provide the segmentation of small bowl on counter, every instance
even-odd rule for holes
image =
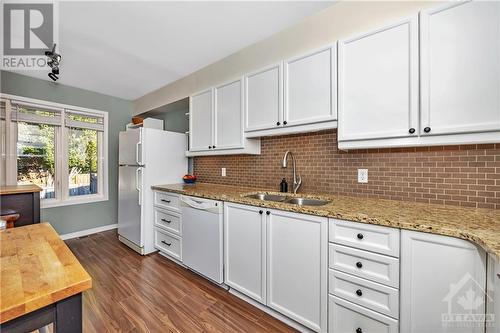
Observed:
[[[192,184],[196,182],[197,177],[194,175],[188,175],[190,174],[183,176],[183,179],[184,183],[188,184]]]

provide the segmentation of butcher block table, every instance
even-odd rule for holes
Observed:
[[[53,323],[55,332],[59,333],[74,332],[82,332],[82,292],[92,287],[91,278],[51,225],[47,223],[39,223],[0,231],[0,332],[5,333],[17,332],[21,333],[33,331],[48,324]]]

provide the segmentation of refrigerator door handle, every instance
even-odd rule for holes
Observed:
[[[136,189],[139,193],[138,200],[138,204],[141,205],[142,203],[141,194],[142,182],[142,168],[137,168],[135,173]],[[140,177],[139,176],[139,172],[141,175],[141,177]],[[139,180],[141,178],[140,182]]]
[[[137,142],[136,145],[136,161],[138,165],[143,165],[142,160],[142,142]]]

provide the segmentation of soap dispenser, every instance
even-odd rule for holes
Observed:
[[[288,184],[285,178],[283,178],[280,184],[280,192],[284,192],[284,193],[288,192]]]

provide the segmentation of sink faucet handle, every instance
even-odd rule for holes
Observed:
[[[296,194],[300,186],[301,186],[302,180],[300,175],[297,175],[297,180],[298,181],[294,182],[294,194]]]

